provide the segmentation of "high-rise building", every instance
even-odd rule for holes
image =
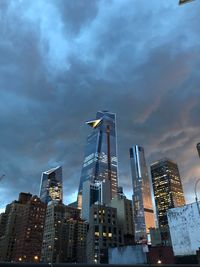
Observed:
[[[4,231],[2,235],[1,234],[0,245],[0,261],[9,261],[14,260],[14,254],[15,238],[17,230],[17,226],[21,220],[25,207],[26,202],[25,200],[29,201],[30,200],[32,195],[30,194],[20,193],[18,201],[14,201],[6,206],[6,208],[4,216]]]
[[[110,206],[117,209],[117,217],[118,225],[122,227],[124,236],[124,245],[130,245],[134,244],[134,224],[133,217],[132,200],[127,199],[125,195],[123,193],[123,188],[121,187],[119,187],[118,193],[111,201]]]
[[[199,158],[200,156],[200,144],[199,142],[196,146],[198,152]]]
[[[47,204],[49,202],[53,200],[55,200],[59,202],[62,202],[63,198],[62,176],[62,168],[63,167],[59,166],[58,167],[51,169],[42,173],[41,179],[40,194],[40,198],[43,202]]]
[[[41,261],[49,263],[58,262],[62,263],[67,262],[86,262],[86,243],[87,227],[87,223],[80,219],[80,210],[72,207],[67,206],[61,203],[57,203],[56,201],[53,201],[48,204],[47,210],[44,230],[42,250]]]
[[[86,180],[83,184],[82,197],[82,208],[81,217],[86,220],[89,221],[90,208],[93,204],[97,202],[103,204],[109,204],[111,199],[110,194],[110,181],[105,179],[102,181],[100,181],[92,183],[90,180]]]
[[[1,213],[0,216],[0,239],[2,237],[5,232],[6,223],[6,219],[7,219],[6,213]]]
[[[15,201],[8,205],[7,205],[5,213],[6,218],[4,224],[4,229],[5,231],[0,240],[0,260],[4,261],[25,262],[39,262],[40,260],[42,244],[43,230],[46,211],[46,206],[37,196],[33,196],[28,193],[20,193],[18,201]]]
[[[89,228],[87,236],[87,263],[108,263],[108,247],[116,247],[124,245],[123,233],[123,229],[118,225],[117,214],[117,209],[115,208],[100,204],[94,204],[91,208],[89,224]]]
[[[85,152],[85,156],[83,164],[78,193],[78,208],[82,208],[82,196],[83,184],[86,180],[90,180],[92,182],[96,182],[104,180],[109,180],[111,184],[111,190],[110,194],[112,199],[117,193],[118,182],[117,175],[117,171],[118,167],[117,161],[116,122],[116,115],[107,111],[98,111],[96,117],[96,119],[91,121],[85,122],[93,129],[92,132],[88,137]]]
[[[141,242],[148,239],[149,231],[150,228],[155,227],[155,220],[152,202],[151,192],[150,181],[146,164],[144,150],[141,146],[136,145],[130,148],[130,152],[131,170],[132,175],[133,193],[133,207],[134,213],[135,235],[135,242]]]
[[[161,233],[161,238],[165,244],[171,243],[169,232],[168,222],[167,217],[167,211],[168,209],[180,206],[185,205],[185,200],[182,185],[178,168],[178,165],[173,161],[169,159],[165,158],[152,164],[151,165],[151,172],[153,188],[158,219],[158,223]]]

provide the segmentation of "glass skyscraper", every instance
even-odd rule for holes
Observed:
[[[91,121],[86,122],[86,124],[93,128],[87,139],[87,142],[85,150],[85,155],[81,175],[79,188],[78,195],[78,208],[82,208],[82,197],[83,183],[89,179],[92,183],[100,181],[107,180],[110,182],[110,194],[112,199],[117,193],[118,183],[117,172],[118,168],[117,159],[116,129],[116,115],[107,111],[99,111],[96,115],[96,119]]]
[[[137,243],[143,240],[148,240],[149,228],[155,227],[155,220],[152,201],[149,176],[148,174],[143,147],[136,145],[130,148],[131,171],[132,173],[133,195],[133,200],[135,231],[135,239]]]
[[[63,167],[59,166],[58,167],[51,169],[42,173],[41,179],[40,194],[40,198],[43,202],[47,204],[49,202],[53,200],[55,200],[59,202],[62,202],[63,198],[62,176],[62,168]]]
[[[151,172],[153,188],[154,194],[158,220],[159,227],[161,231],[161,237],[163,242],[167,243],[171,242],[168,228],[167,211],[168,209],[173,208],[180,206],[185,205],[185,200],[182,185],[178,168],[178,165],[170,159],[165,158],[152,164],[151,165]]]

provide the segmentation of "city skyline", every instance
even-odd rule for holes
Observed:
[[[199,39],[198,30],[200,1],[195,1],[190,5],[179,7],[174,0],[147,3],[143,0],[133,4],[128,1],[114,1],[108,5],[105,1],[87,1],[87,10],[79,1],[75,4],[69,2],[65,9],[65,1],[52,2],[32,1],[28,4],[23,1],[1,1],[0,10],[4,15],[0,16],[2,28],[0,52],[1,64],[0,81],[1,88],[0,95],[2,100],[1,113],[1,150],[0,173],[6,175],[0,182],[0,209],[4,210],[6,204],[17,198],[19,192],[23,191],[38,194],[41,174],[43,171],[59,165],[63,166],[64,203],[70,203],[76,199],[84,153],[85,139],[90,130],[83,123],[92,117],[97,110],[109,110],[117,114],[119,170],[119,185],[123,186],[125,194],[130,198],[131,176],[128,148],[135,142],[145,148],[148,170],[151,163],[166,156],[178,163],[187,204],[195,201],[194,189],[195,178],[200,176],[199,158],[195,145],[200,142],[199,111],[200,92],[198,88],[199,82],[198,66],[199,58]]]

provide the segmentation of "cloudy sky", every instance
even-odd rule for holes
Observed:
[[[144,145],[148,166],[151,162],[166,156],[178,162],[187,203],[194,201],[194,185],[196,178],[200,176],[200,165],[195,146],[200,140],[200,37],[199,33],[200,17],[200,0],[180,7],[177,0],[55,0],[0,0],[0,171],[6,175],[0,183],[0,209],[4,208],[6,204],[17,198],[20,191],[38,194],[40,182],[41,172],[61,164],[63,168],[64,191],[65,203],[69,203],[75,200],[80,177],[86,139],[91,130],[84,122],[95,117],[97,110],[109,110],[117,114],[118,147],[119,161],[119,181],[128,195],[132,195],[129,190],[131,182],[128,149],[133,144]]]

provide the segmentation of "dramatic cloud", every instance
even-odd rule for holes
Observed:
[[[4,208],[6,204],[17,198],[19,192],[23,191],[38,194],[41,172],[60,164],[63,168],[65,202],[68,203],[76,199],[76,193],[79,182],[86,138],[90,131],[83,123],[88,119],[93,119],[97,111],[104,109],[117,113],[117,119],[119,166],[119,181],[130,198],[131,194],[130,188],[131,182],[128,150],[131,145],[139,144],[145,147],[148,166],[153,161],[166,156],[178,162],[184,188],[185,195],[188,202],[194,201],[194,189],[195,177],[200,177],[200,165],[195,146],[200,140],[200,126],[199,122],[200,110],[200,38],[199,33],[200,17],[200,1],[179,7],[178,0],[159,1],[134,0],[80,0],[74,1],[66,0],[50,1],[0,0],[0,120],[1,124],[0,139],[0,173],[6,174],[0,188],[0,207]]]

